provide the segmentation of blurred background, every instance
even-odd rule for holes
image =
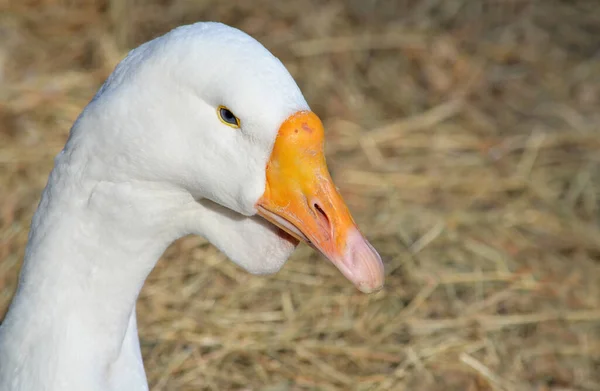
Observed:
[[[0,0],[0,319],[14,291],[31,218],[56,155],[64,143],[74,120],[126,51],[181,24],[212,19],[232,25],[252,34],[284,62],[326,125],[327,159],[333,176],[361,228],[384,257],[388,277],[385,291],[363,296],[331,265],[306,246],[301,246],[281,272],[268,278],[247,275],[201,238],[190,236],[172,244],[149,278],[138,304],[139,329],[150,385],[155,390],[600,390],[600,152],[600,9],[596,1],[522,0],[325,0],[321,1],[99,0]]]

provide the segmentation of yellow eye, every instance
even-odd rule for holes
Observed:
[[[220,120],[227,125],[232,127],[235,128],[240,128],[240,121],[229,109],[224,106],[219,106],[217,110],[218,115]]]

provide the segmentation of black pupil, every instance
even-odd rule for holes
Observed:
[[[223,108],[221,108],[220,113],[221,111],[221,116],[225,122],[232,124],[237,125],[236,117],[233,114],[230,110]]]

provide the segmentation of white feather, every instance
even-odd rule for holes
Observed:
[[[143,283],[166,247],[175,239],[188,234],[202,234],[239,265],[255,274],[278,271],[295,247],[280,237],[272,226],[255,217],[255,204],[265,189],[265,168],[280,124],[293,112],[309,109],[299,89],[283,65],[258,42],[240,31],[218,23],[199,23],[177,29],[132,51],[112,74],[74,124],[68,142],[56,161],[32,224],[18,290],[0,330],[0,391],[134,391],[147,389],[135,320],[135,303]],[[241,119],[241,129],[232,129],[217,118],[217,106],[225,105]]]

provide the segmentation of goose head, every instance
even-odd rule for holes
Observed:
[[[73,155],[86,150],[87,175],[104,181],[161,184],[189,197],[186,213],[173,213],[173,225],[180,234],[195,233],[203,235],[238,265],[255,274],[273,273],[281,267],[299,242],[304,241],[324,255],[361,291],[372,292],[383,285],[383,266],[379,255],[360,232],[329,174],[324,155],[324,130],[321,121],[310,109],[299,88],[282,63],[257,41],[239,30],[217,23],[200,23],[179,28],[132,51],[118,66],[77,121],[65,151]]]

